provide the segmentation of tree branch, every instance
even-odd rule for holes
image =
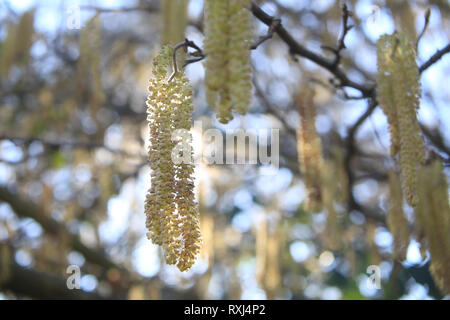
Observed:
[[[419,72],[421,73],[423,72],[439,60],[446,54],[450,52],[450,42],[447,46],[440,50],[439,50],[432,56],[423,64],[419,67]]]
[[[11,257],[9,267],[9,276],[4,282],[0,283],[0,289],[5,290],[10,290],[16,294],[18,294],[34,298],[43,299],[85,300],[93,300],[104,299],[101,295],[96,292],[88,292],[78,289],[69,290],[67,286],[66,281],[63,277],[59,277],[55,275],[21,267],[15,263],[13,258]],[[2,265],[1,257],[0,255],[0,265]]]
[[[342,20],[343,30],[340,37],[338,41],[338,46],[339,47],[335,48],[328,46],[323,46],[322,48],[332,51],[335,55],[335,60],[334,58],[333,64],[337,67],[341,59],[341,54],[342,50],[346,49],[345,40],[345,38],[347,34],[354,26],[348,24],[349,17],[353,16],[352,15],[352,12],[348,10],[348,8],[345,2],[342,8]]]
[[[41,207],[29,200],[10,191],[4,187],[0,187],[0,201],[3,201],[9,204],[14,211],[18,216],[31,218],[40,224],[47,233],[56,236],[62,234],[69,239],[72,247],[83,255],[87,261],[100,266],[106,269],[110,269],[114,268],[123,271],[124,269],[113,262],[107,257],[103,251],[89,248],[82,243],[78,236],[71,234],[64,225],[62,225],[50,217],[50,215],[44,211]]]
[[[49,140],[37,137],[10,136],[6,134],[0,134],[0,140],[9,140],[15,143],[19,143],[29,144],[35,141],[37,141],[50,148],[57,149],[63,147],[78,148],[90,150],[98,148],[103,148],[112,153],[119,154],[128,157],[136,157],[140,155],[129,153],[123,150],[111,148],[100,142],[90,141],[59,141]]]
[[[327,59],[309,50],[296,41],[282,25],[280,20],[280,24],[275,31],[282,40],[288,45],[290,53],[294,55],[299,55],[312,61],[331,72],[335,77],[339,79],[341,86],[346,87],[351,87],[358,90],[366,97],[373,97],[375,92],[374,87],[360,84],[349,79],[345,73],[334,63],[334,59],[332,60]],[[250,9],[255,17],[268,26],[272,25],[273,19],[275,18],[265,12],[253,1]]]

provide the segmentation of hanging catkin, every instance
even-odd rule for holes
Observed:
[[[393,236],[394,240],[394,256],[396,259],[405,260],[408,246],[409,244],[409,237],[410,233],[408,225],[408,221],[404,215],[403,208],[403,198],[401,186],[397,173],[393,170],[389,172],[389,191],[388,208],[387,223],[389,230]]]
[[[251,77],[250,53],[249,48],[252,35],[252,28],[250,8],[251,0],[205,0],[205,34],[204,49],[207,56],[205,81],[207,102],[217,110],[219,122],[226,123],[233,119],[232,111],[245,114],[251,102],[251,92],[252,88]]]
[[[378,88],[377,97],[384,112],[387,115],[391,137],[391,154],[394,156],[398,155],[398,161],[400,169],[402,189],[408,203],[414,207],[417,203],[417,169],[424,163],[425,155],[425,149],[416,114],[418,110],[421,92],[418,68],[415,60],[416,54],[413,44],[404,33],[395,33],[391,35],[382,35],[377,44],[377,61],[378,67],[377,80]]]
[[[297,103],[300,116],[300,125],[297,131],[298,149],[298,159],[301,171],[304,177],[304,181],[307,192],[307,198],[306,209],[310,211],[317,212],[321,211],[322,207],[321,177],[322,161],[322,147],[320,137],[317,132],[315,124],[315,106],[313,102],[313,98],[314,92],[309,87],[302,87]]]
[[[187,12],[188,0],[163,0],[162,3],[163,25],[162,37],[161,41],[161,45],[174,45],[183,41],[185,37],[184,36],[185,30],[187,23]]]
[[[429,167],[425,167],[419,171],[418,204],[416,208],[416,221],[418,225],[419,232],[423,234],[422,245],[426,246],[430,251],[431,257],[430,271],[436,283],[445,295],[450,293],[450,208],[448,194],[448,187],[441,163],[436,161]]]
[[[188,131],[191,126],[191,114],[193,110],[192,99],[192,90],[183,72],[179,71],[170,82],[166,81],[171,70],[171,60],[173,48],[165,46],[154,60],[153,65],[153,76],[150,82],[147,104],[150,133],[149,162],[152,170],[151,179],[151,187],[147,195],[145,206],[145,211],[147,218],[148,237],[154,243],[162,246],[167,264],[176,264],[181,271],[186,271],[192,266],[200,248],[200,236],[198,207],[195,201],[193,176],[194,166],[191,162],[183,162],[173,161],[173,155],[179,143],[183,144],[182,152],[192,152],[191,143],[191,136]],[[172,138],[175,130],[181,130],[185,132],[183,141],[177,141]]]

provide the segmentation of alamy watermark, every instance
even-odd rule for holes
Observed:
[[[177,129],[172,134],[172,141],[177,143],[171,153],[173,163],[178,164],[182,163],[191,164],[197,164],[202,162],[208,165],[233,164],[241,165],[246,164],[255,165],[259,164],[271,169],[266,170],[262,170],[262,174],[271,174],[277,171],[279,167],[279,129],[229,129],[224,132],[218,129],[212,128],[203,131],[203,126],[202,121],[194,121],[193,131],[200,135],[200,144],[199,148],[194,148],[194,153],[191,152],[192,138],[189,130],[183,129]]]
[[[71,290],[76,289],[80,289],[81,287],[81,274],[80,267],[76,265],[69,265],[66,270],[66,273],[70,275],[67,279],[66,284],[68,289]]]
[[[79,6],[77,5],[72,5],[68,7],[66,11],[67,15],[66,26],[69,30],[77,30],[81,29],[81,11]]]
[[[371,265],[367,267],[366,272],[369,276],[367,279],[367,285],[368,289],[373,290],[380,290],[381,288],[381,269],[379,266],[375,265]]]

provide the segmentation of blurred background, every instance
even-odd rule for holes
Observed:
[[[205,102],[203,61],[191,64],[185,69],[194,89],[194,120],[202,122],[203,129],[280,129],[280,167],[271,175],[265,175],[260,165],[208,165],[200,160],[196,168],[196,191],[200,206],[203,245],[200,257],[190,271],[183,273],[165,264],[161,250],[146,238],[144,199],[150,184],[150,171],[147,161],[148,133],[145,103],[152,59],[160,48],[163,27],[160,1],[140,1],[25,0],[0,2],[0,299],[44,298],[191,299],[431,299],[442,298],[429,273],[427,252],[421,252],[417,240],[412,237],[404,262],[392,258],[393,239],[386,226],[387,172],[393,165],[389,152],[389,137],[386,118],[380,108],[376,108],[355,133],[351,156],[348,146],[349,130],[367,109],[367,100],[348,98],[360,94],[355,90],[334,88],[328,71],[301,57],[292,58],[285,44],[276,36],[252,51],[253,77],[253,101],[248,113],[224,125],[217,122],[214,112]],[[380,35],[402,29],[417,36],[423,28],[425,10],[431,9],[430,23],[418,47],[419,66],[450,41],[450,2],[445,0],[387,1],[353,0],[346,2],[353,13],[352,22],[355,26],[346,37],[341,66],[351,79],[362,84],[374,84],[376,69],[376,42]],[[306,191],[297,160],[296,128],[300,125],[295,99],[304,84],[314,84],[317,110],[316,127],[321,136],[325,157],[336,160],[338,173],[347,178],[350,200],[336,201],[333,216],[328,212],[313,214],[305,210]],[[317,53],[332,59],[332,53],[323,49],[322,45],[335,46],[341,30],[343,1],[278,0],[256,2],[267,13],[281,18],[284,26],[300,43]],[[422,96],[419,117],[428,148],[446,159],[450,158],[450,54],[422,73]],[[187,20],[186,37],[203,47],[203,0],[186,0]],[[81,290],[66,289],[69,265],[80,267]],[[378,290],[367,285],[369,265],[380,266],[382,287]],[[267,32],[267,27],[253,17],[255,39]],[[196,152],[208,146],[202,140],[202,133],[193,129]]]

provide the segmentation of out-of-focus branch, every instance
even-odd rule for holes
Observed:
[[[428,8],[424,16],[424,26],[422,30],[417,39],[416,44],[416,52],[418,47],[418,46],[421,39],[425,33],[427,29],[429,23],[431,11],[430,8]]]
[[[450,161],[450,149],[445,143],[443,138],[440,134],[438,130],[434,130],[429,128],[422,124],[420,124],[420,127],[422,132],[428,139],[439,151],[444,153],[447,155],[448,159],[446,159],[446,161]]]
[[[24,268],[16,264],[11,257],[8,269],[8,276],[0,285],[0,290],[9,290],[17,294],[40,299],[53,299],[76,300],[93,300],[104,299],[101,295],[96,292],[88,292],[78,289],[69,290],[66,283],[66,279],[55,275],[37,271],[32,269]],[[0,265],[3,265],[2,256],[0,256]]]
[[[266,35],[260,37],[254,44],[250,46],[250,49],[253,50],[255,49],[264,42],[269,39],[271,39],[274,33],[280,24],[281,24],[281,20],[279,19],[273,19],[269,27]]]
[[[337,67],[340,62],[341,58],[341,54],[342,50],[346,49],[345,40],[345,38],[347,34],[354,26],[348,24],[349,17],[351,17],[353,13],[349,11],[347,6],[344,2],[344,4],[342,8],[342,20],[343,30],[340,37],[339,38],[338,42],[338,46],[339,47],[335,48],[328,46],[322,46],[322,48],[326,49],[333,52],[335,54],[335,58],[333,62],[333,64]]]
[[[30,200],[22,196],[12,192],[4,187],[0,187],[0,201],[3,201],[9,204],[14,211],[18,216],[31,218],[38,222],[47,233],[56,236],[61,234],[69,239],[73,249],[81,253],[87,261],[100,266],[106,269],[111,269],[124,270],[123,268],[117,265],[107,257],[103,251],[86,247],[81,241],[78,236],[71,234],[66,227],[50,217],[50,215],[37,205]]]
[[[419,67],[419,72],[421,73],[423,72],[439,60],[446,54],[450,52],[450,42],[447,46],[439,50],[432,56],[423,64]]]
[[[288,45],[290,53],[294,55],[298,55],[308,59],[314,62],[320,66],[326,69],[334,75],[340,81],[340,85],[344,87],[351,87],[358,90],[366,97],[372,97],[374,94],[374,87],[358,83],[350,80],[344,72],[335,63],[334,59],[331,60],[321,56],[311,51],[295,40],[292,36],[282,25],[280,20],[280,24],[275,31],[282,40]],[[252,2],[251,11],[255,17],[268,26],[271,26],[275,18],[265,12],[254,2]]]
[[[353,188],[356,178],[352,169],[352,163],[353,157],[356,153],[356,146],[355,141],[356,135],[359,129],[366,119],[372,114],[375,109],[377,105],[377,101],[374,99],[370,101],[366,110],[358,119],[353,126],[349,128],[346,140],[346,154],[344,164],[346,170],[348,182],[348,204],[349,210],[356,210],[362,213],[367,217],[371,219],[380,223],[385,224],[385,217],[377,212],[373,209],[362,207],[356,200],[353,194]]]
[[[119,154],[128,157],[140,157],[140,155],[128,153],[128,152],[123,150],[111,148],[100,142],[90,141],[58,141],[43,139],[44,138],[32,137],[12,136],[5,134],[0,134],[0,140],[9,140],[15,143],[20,143],[29,144],[35,141],[37,141],[50,148],[57,149],[64,147],[84,149],[90,150],[99,148],[103,148],[107,150],[112,153]]]
[[[147,6],[128,7],[116,8],[115,9],[111,8],[105,8],[94,6],[88,5],[80,6],[80,9],[85,10],[92,10],[97,12],[98,13],[113,13],[134,12],[138,12],[142,11],[151,12],[156,12],[160,9],[158,5],[154,2],[154,3]]]

